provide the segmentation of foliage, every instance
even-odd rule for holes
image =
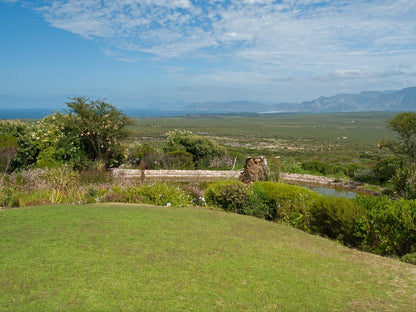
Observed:
[[[140,188],[138,192],[144,202],[150,204],[162,205],[164,206],[168,204],[177,207],[184,207],[192,205],[192,197],[177,185],[163,182],[153,182],[153,183],[145,185]]]
[[[209,185],[205,192],[204,196],[207,204],[223,208],[224,210],[239,213],[244,213],[243,204],[244,206],[245,201],[251,192],[250,187],[246,184],[240,181],[236,180],[227,180],[215,182]]]
[[[39,151],[37,158],[36,166],[40,168],[53,167],[60,166],[64,164],[68,164],[74,167],[82,167],[82,164],[85,163],[85,154],[79,134],[73,126],[69,115],[58,112],[45,117],[37,122],[35,126],[32,127],[32,138],[34,138],[36,147]]]
[[[128,155],[126,160],[129,164],[134,165],[138,165],[140,161],[148,155],[157,154],[157,150],[148,143],[147,142],[143,143],[135,142],[129,144],[128,149]]]
[[[367,183],[374,183],[377,181],[377,177],[375,172],[372,168],[363,166],[355,169],[352,178],[356,181]]]
[[[391,179],[392,184],[393,182],[393,187],[396,194],[406,199],[416,199],[416,165],[411,165],[409,166],[404,166],[397,169],[395,175]]]
[[[127,116],[113,106],[101,100],[90,100],[84,97],[74,97],[71,102],[66,103],[69,109],[69,117],[70,125],[77,131],[83,145],[86,156],[91,160],[103,160],[107,167],[113,167],[121,165],[125,158],[126,151],[122,145],[121,141],[127,137],[126,127],[130,122]]]
[[[415,264],[416,266],[416,253],[409,253],[411,254],[407,254],[401,257],[401,261],[408,263]]]
[[[303,170],[313,173],[317,174],[328,175],[339,174],[337,173],[343,172],[343,169],[330,164],[321,162],[317,160],[311,160],[313,161],[303,162],[301,165]]]
[[[178,207],[186,207],[192,205],[192,196],[186,192],[177,185],[169,183],[161,182],[152,182],[152,183],[144,185],[140,187],[135,187],[124,189],[117,187],[115,187],[111,190],[115,193],[121,195],[118,199],[118,201],[134,203],[139,202],[150,204],[166,206],[167,205]]]
[[[281,164],[280,157],[272,157],[268,158],[268,164],[267,162],[269,172],[268,173],[267,179],[268,181],[277,182],[281,182],[280,179],[280,174],[282,170],[282,166]]]
[[[383,183],[388,181],[395,175],[397,170],[402,166],[402,162],[399,158],[395,157],[390,157],[379,160],[376,164],[374,170],[375,170],[375,174],[379,182]]]
[[[183,170],[185,169],[189,170],[194,169],[193,159],[193,155],[192,154],[185,151],[174,151],[166,153],[165,160],[165,168],[166,166],[170,169],[179,169]]]
[[[4,137],[12,137],[16,138],[17,146],[16,154],[11,164],[10,169],[14,170],[22,168],[28,168],[33,165],[36,161],[37,156],[39,152],[36,146],[35,138],[32,135],[32,129],[34,126],[28,123],[16,120],[12,121],[0,121],[0,134]]]
[[[196,135],[189,131],[178,130],[168,132],[168,142],[165,148],[166,152],[170,151],[174,151],[183,150],[192,154],[195,165],[199,168],[204,160],[212,158],[216,156],[221,156],[225,154],[225,149],[220,146],[216,143],[208,138],[198,135]]]
[[[359,218],[363,215],[363,207],[350,200],[343,198],[329,197],[322,197],[312,204],[310,211],[310,228],[312,232],[334,239],[351,246],[358,246],[358,239],[355,233],[356,223]]]
[[[383,144],[392,150],[396,154],[407,159],[412,163],[416,163],[416,112],[404,112],[397,115],[393,118],[387,121],[387,127],[391,130],[395,131],[399,136],[398,140],[392,141],[384,141]]]
[[[269,198],[267,194],[263,188],[258,184],[253,184],[251,187],[251,192],[248,192],[247,196],[243,203],[242,208],[244,214],[268,220],[271,220],[272,216],[272,209],[269,205]]]
[[[416,201],[403,199],[394,201],[386,197],[376,197],[358,196],[355,200],[358,204],[364,207],[364,214],[358,223],[358,227],[357,232],[362,240],[361,248],[367,251],[383,255],[400,256],[407,254],[416,252]]]
[[[2,172],[7,173],[10,168],[12,162],[17,152],[17,142],[16,138],[10,135],[6,136],[4,136],[0,134],[0,172]]]
[[[267,195],[268,202],[270,209],[269,215],[272,220],[287,223],[304,230],[308,229],[309,211],[311,204],[322,196],[308,189],[299,186],[272,182],[256,182],[255,185],[257,185],[263,189]]]

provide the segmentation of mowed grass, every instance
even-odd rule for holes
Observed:
[[[215,210],[191,208],[170,208],[138,205],[98,204],[81,206],[61,205],[26,208],[0,211],[0,311],[416,311],[416,266],[350,249],[320,237],[310,235],[289,227],[246,216],[237,215]]]

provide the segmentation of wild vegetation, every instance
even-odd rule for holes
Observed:
[[[124,203],[182,207],[206,206],[291,226],[311,234],[317,234],[337,241],[345,245],[373,253],[397,258],[416,265],[416,171],[414,162],[416,113],[405,113],[395,116],[385,113],[364,113],[356,114],[276,116],[196,116],[168,118],[130,119],[107,102],[77,97],[68,103],[68,111],[55,113],[37,121],[0,121],[1,207],[20,207],[49,204]],[[231,169],[242,168],[245,158],[251,154],[262,154],[269,158],[272,181],[249,184],[236,180],[210,182],[196,181],[186,184],[163,181],[147,181],[144,176],[136,179],[118,179],[107,170],[116,167],[161,169]],[[302,187],[278,183],[280,171],[311,173],[375,184],[385,189],[385,196],[379,197],[359,196],[353,200],[325,197]]]

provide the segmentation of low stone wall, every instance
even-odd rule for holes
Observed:
[[[289,182],[294,181],[292,182],[307,183],[312,183],[326,185],[330,185],[336,183],[336,179],[334,178],[325,177],[313,175],[303,174],[285,173],[281,173],[281,177],[284,181]]]
[[[241,171],[231,171],[197,170],[145,170],[144,174],[146,178],[176,178],[180,179],[197,178],[219,178],[217,179],[225,178],[239,178],[241,174]],[[123,177],[130,178],[136,177],[140,178],[142,174],[142,170],[132,169],[113,169],[112,172],[115,177]]]

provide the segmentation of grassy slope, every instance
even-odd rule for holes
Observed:
[[[416,267],[393,260],[348,249],[328,240],[303,233],[292,228],[249,217],[196,208],[167,208],[138,205],[102,204],[86,206],[49,206],[0,211],[0,311],[416,311]]]

